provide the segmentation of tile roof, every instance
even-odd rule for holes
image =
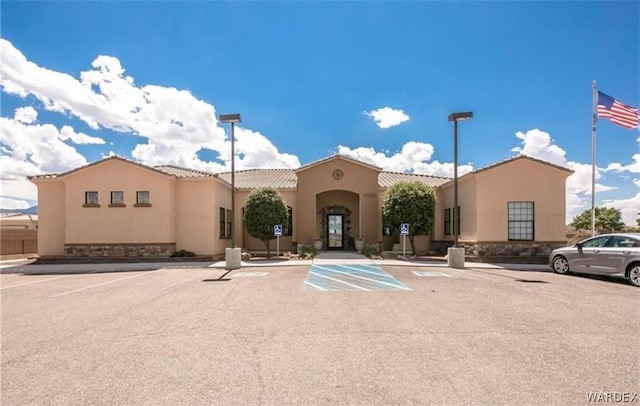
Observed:
[[[421,182],[433,187],[437,187],[451,180],[451,178],[433,176],[429,175],[411,173],[393,172],[382,171],[378,177],[378,183],[381,188],[386,188],[397,182],[404,181],[416,181]]]
[[[293,169],[282,169],[252,169],[235,171],[235,183],[236,189],[249,189],[263,187],[273,187],[277,189],[297,189],[297,176]],[[226,172],[218,174],[219,178],[230,184],[231,182],[231,172]]]
[[[237,189],[250,189],[269,186],[279,189],[297,189],[297,177],[296,172],[302,169],[281,169],[256,169],[240,170],[235,172],[235,184]],[[196,177],[217,178],[229,184],[231,183],[231,172],[214,173],[171,165],[166,165],[151,167],[119,157],[110,157],[61,174],[47,174],[32,176],[28,179],[51,179],[67,175],[109,160],[120,160],[153,171],[179,178],[192,178]],[[438,187],[453,182],[451,178],[411,173],[381,171],[378,176],[378,183],[381,188],[386,188],[399,181],[418,181],[434,187]],[[460,177],[464,177],[484,171],[520,159],[526,159],[570,173],[574,173],[570,169],[535,158],[523,155],[519,155],[470,172]],[[332,159],[341,158],[374,168],[378,168],[341,155],[332,156],[301,167],[306,168]]]
[[[512,157],[475,170],[458,177],[458,179],[482,172],[509,163],[522,159],[524,159],[554,168],[564,171],[570,174],[574,174],[574,171],[565,167],[542,160],[525,155],[517,155],[519,156]],[[453,179],[449,179],[451,180],[445,183],[453,182]]]
[[[27,177],[29,180],[34,179],[53,179],[69,175],[88,168],[110,161],[116,160],[128,163],[148,170],[160,173],[167,176],[167,173],[158,170],[152,167],[118,156],[111,156],[94,162],[62,173],[41,174]]]
[[[192,169],[173,165],[163,165],[159,166],[155,166],[154,169],[162,172],[179,178],[202,177],[217,177],[217,175],[213,173],[209,172]]]
[[[297,175],[293,169],[252,169],[248,170],[235,171],[235,184],[237,189],[249,189],[261,187],[273,187],[277,189],[297,189]],[[391,172],[381,172],[378,177],[378,182],[379,186],[385,188],[396,182],[403,181],[419,181],[431,186],[437,187],[441,184],[448,182],[451,178],[437,177],[433,176],[409,173]],[[231,174],[229,172],[219,174],[219,178],[229,183],[231,182]]]

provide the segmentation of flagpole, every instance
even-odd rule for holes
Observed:
[[[597,112],[597,106],[598,94],[596,82],[594,79],[592,85],[593,92],[592,125],[592,181],[591,188],[592,186],[591,201],[591,235],[595,237],[595,188],[596,166],[596,134]]]

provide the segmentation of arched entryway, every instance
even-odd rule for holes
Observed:
[[[318,234],[322,240],[324,249],[339,250],[354,250],[354,240],[359,237],[360,229],[360,222],[359,195],[353,192],[342,190],[333,190],[320,193],[316,195],[316,206],[317,210],[316,227]]]

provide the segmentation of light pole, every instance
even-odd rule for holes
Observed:
[[[458,239],[459,229],[458,224],[459,220],[458,197],[458,122],[469,120],[473,117],[473,112],[461,112],[451,113],[448,117],[448,122],[453,122],[454,130],[454,204],[452,221],[454,238],[454,249],[458,250]],[[453,253],[458,251],[454,251],[449,255],[450,261],[450,267],[451,265],[451,257],[457,255]],[[462,254],[462,266],[453,266],[456,267],[464,267],[464,254]],[[454,263],[459,264],[459,263],[454,260]]]
[[[235,165],[234,133],[235,123],[241,122],[241,116],[237,113],[231,114],[222,114],[218,116],[221,123],[231,123],[231,131],[230,135],[231,141],[231,222],[231,228],[230,232],[231,236],[231,251],[227,252],[225,256],[226,258],[227,269],[235,269],[240,268],[240,250],[236,248],[235,243]]]

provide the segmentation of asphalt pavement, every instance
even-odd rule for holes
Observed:
[[[557,275],[547,270],[489,268],[456,270],[443,267],[382,265],[383,270],[410,290],[354,291],[315,291],[304,288],[311,265],[249,268],[229,272],[215,267],[159,267],[150,271],[43,274],[0,274],[2,354],[1,362],[2,404],[172,405],[179,404],[246,405],[472,405],[586,405],[588,393],[611,391],[634,393],[640,386],[640,361],[636,347],[640,333],[640,290],[619,280]],[[351,265],[344,264],[328,268],[343,270]]]

